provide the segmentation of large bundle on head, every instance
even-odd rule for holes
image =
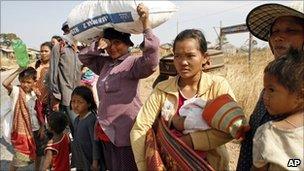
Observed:
[[[132,0],[134,1],[112,0],[104,0],[102,1],[87,1],[83,2],[74,8],[70,13],[67,20],[68,24],[75,39],[83,43],[88,44],[99,38],[105,28],[111,27],[117,30],[122,32],[134,34],[138,34],[143,32],[143,27],[136,10],[138,4],[142,3],[148,7],[150,15],[149,18],[151,22],[153,28],[154,28],[167,21],[177,10],[176,6],[172,2],[166,1],[140,1]]]

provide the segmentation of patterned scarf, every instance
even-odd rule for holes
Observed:
[[[25,93],[20,87],[19,89],[19,96],[17,100],[14,112],[13,121],[12,131],[11,136],[11,141],[13,146],[16,153],[16,157],[21,160],[26,162],[30,162],[30,161],[35,159],[36,157],[36,147],[32,130],[31,123],[30,115],[25,99]]]
[[[150,128],[147,133],[145,145],[145,156],[147,164],[147,168],[152,168],[157,171],[170,170],[196,170],[213,171],[214,169],[209,165],[207,161],[203,160],[194,150],[190,148],[178,138],[171,133],[170,129],[166,125],[164,120],[161,116],[154,126],[157,130]]]
[[[48,90],[44,82],[46,76],[48,72],[49,66],[42,68],[40,72],[40,76],[37,81],[36,84],[36,86],[39,91],[41,95],[38,98],[40,102],[41,100],[41,102],[46,104],[47,103],[48,95]]]
[[[48,98],[49,92],[44,82],[46,75],[48,72],[49,66],[42,68],[40,72],[40,75],[36,83],[36,87],[38,91],[38,93],[35,94],[37,94],[39,93],[39,96],[37,95],[36,104],[35,105],[35,109],[37,113],[37,117],[40,125],[44,125],[45,123],[45,116],[49,115],[48,114],[47,112],[48,102]]]

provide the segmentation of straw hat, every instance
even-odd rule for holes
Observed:
[[[246,19],[246,24],[250,32],[256,37],[262,40],[267,41],[268,41],[270,29],[275,20],[280,17],[285,16],[292,16],[302,18],[304,19],[303,6],[303,1],[299,1],[301,2],[296,2],[291,5],[292,8],[279,4],[273,4],[275,3],[268,4],[264,4],[257,7],[250,11]]]

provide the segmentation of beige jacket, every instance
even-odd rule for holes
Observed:
[[[160,83],[159,83],[140,110],[136,119],[136,121],[131,131],[130,136],[132,148],[137,166],[139,170],[147,170],[145,158],[145,142],[147,130],[152,127],[153,123],[161,112],[165,112],[173,115],[176,113],[178,106],[178,86],[177,84],[179,76],[175,77]],[[195,151],[196,150],[202,150],[207,152],[207,160],[215,170],[229,170],[229,158],[228,153],[224,144],[231,140],[233,137],[214,129],[208,129],[210,130],[199,131],[190,133]],[[202,73],[198,91],[198,97],[200,97],[204,100],[211,100],[222,94],[228,94],[235,99],[235,97],[229,84],[223,77]]]

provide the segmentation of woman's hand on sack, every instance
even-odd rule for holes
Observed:
[[[143,29],[145,30],[151,28],[151,24],[149,18],[149,9],[142,3],[140,3],[137,7],[137,12],[140,17],[139,19],[142,21],[143,25]]]
[[[97,49],[102,49],[102,50],[110,46],[110,44],[111,44],[109,40],[104,38],[100,38],[98,42],[98,46]]]

